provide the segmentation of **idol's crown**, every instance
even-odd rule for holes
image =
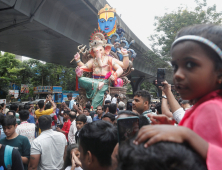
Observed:
[[[116,12],[116,9],[115,9],[111,7],[107,4],[106,4],[104,8],[103,8],[98,12],[98,16],[99,15],[105,12]]]

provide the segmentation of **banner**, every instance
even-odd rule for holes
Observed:
[[[15,98],[17,98],[19,94],[19,90],[9,90],[9,95],[14,95]]]
[[[7,104],[6,103],[6,99],[0,99],[0,104],[3,103]]]
[[[21,84],[21,93],[29,93],[29,89],[28,85],[24,84]]]

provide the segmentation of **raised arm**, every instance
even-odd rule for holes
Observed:
[[[171,113],[168,107],[167,102],[168,100],[166,98],[162,97],[162,102],[161,106],[162,114],[166,115],[166,116],[171,118],[172,117],[173,117],[172,111]],[[162,95],[165,96],[165,94],[166,93],[162,92]]]

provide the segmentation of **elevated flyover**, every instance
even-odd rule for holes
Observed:
[[[88,39],[93,30],[98,27],[97,20],[97,16],[98,10],[104,7],[107,2],[104,0],[0,0],[0,50],[9,52],[20,55],[27,56],[32,58],[70,67],[75,67],[75,61],[71,65],[70,62],[77,50],[77,45],[84,44],[88,45]],[[134,91],[138,89],[143,80],[148,79],[151,81],[156,77],[156,68],[152,68],[141,56],[145,52],[149,51],[148,47],[141,41],[138,38],[122,20],[118,15],[117,18],[117,22],[126,32],[126,37],[130,42],[133,38],[135,42],[132,47],[137,53],[137,57],[134,61],[134,66],[135,70],[129,77],[131,80]]]

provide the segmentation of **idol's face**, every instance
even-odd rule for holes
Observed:
[[[106,33],[108,33],[112,31],[116,23],[116,17],[115,17],[113,12],[106,12],[101,14],[100,15],[98,21],[100,29]]]

